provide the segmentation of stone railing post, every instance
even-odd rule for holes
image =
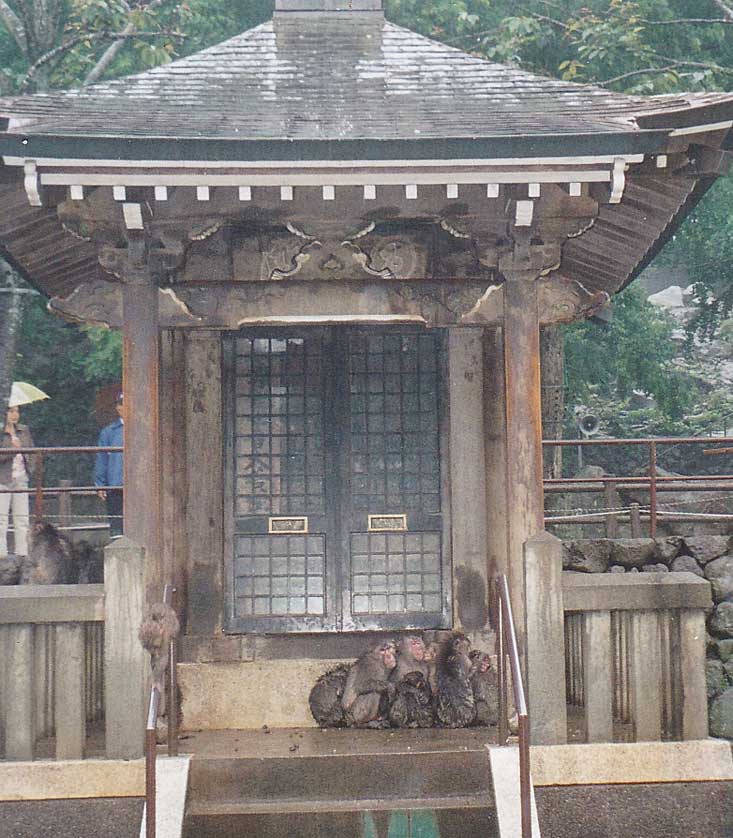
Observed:
[[[125,537],[117,538],[105,548],[105,729],[107,758],[137,759],[143,755],[146,689],[148,666],[145,653],[138,639],[138,631],[142,621],[144,609],[144,549]]]
[[[680,613],[679,625],[680,637],[680,657],[682,721],[682,739],[687,740],[706,739],[708,735],[708,712],[705,665],[706,657],[706,641],[705,614],[704,610],[682,609]]]
[[[524,560],[526,603],[526,657],[527,691],[530,721],[530,740],[533,745],[564,744],[567,740],[567,712],[566,701],[562,567],[562,542],[550,533],[541,532],[524,543]]]

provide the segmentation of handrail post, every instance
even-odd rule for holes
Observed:
[[[178,756],[178,712],[177,689],[177,638],[175,637],[170,640],[169,648],[168,673],[168,697],[167,704],[168,720],[167,743],[169,756]],[[176,592],[176,588],[170,586],[171,602]]]
[[[157,748],[156,737],[158,706],[160,699],[160,694],[157,687],[153,687],[151,691],[148,716],[145,735],[145,756],[146,838],[155,838],[156,834],[156,752]]]
[[[494,585],[494,595],[496,612],[496,639],[497,673],[499,684],[498,732],[498,741],[500,745],[505,745],[509,735],[507,715],[507,677],[505,647],[504,618],[502,600],[499,589],[498,579]]]
[[[657,514],[657,455],[656,442],[651,441],[649,448],[649,468],[650,490],[650,520],[649,525],[650,533],[650,537],[654,538],[656,534]]]
[[[36,453],[35,488],[34,519],[37,523],[43,519],[44,507],[43,482],[44,478],[44,461],[42,453]]]
[[[530,785],[531,780],[530,776],[529,721],[527,715],[521,715],[518,720],[519,728],[519,760],[522,838],[532,838],[532,819]]]

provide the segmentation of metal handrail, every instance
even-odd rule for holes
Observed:
[[[532,838],[529,718],[515,628],[507,578],[503,573],[494,579],[493,594],[495,612],[498,617],[496,621],[496,648],[499,685],[499,707],[498,732],[500,745],[505,745],[509,737],[507,704],[507,686],[506,657],[508,657],[512,675],[512,687],[515,707],[518,719],[520,790],[522,838]]]
[[[156,838],[156,800],[157,788],[156,784],[157,724],[160,709],[161,695],[157,685],[151,687],[145,734],[145,838]],[[177,694],[177,639],[172,637],[169,644],[167,673],[168,699],[167,703],[168,717],[167,748],[168,756],[178,756],[178,717]],[[165,584],[163,599],[165,605],[172,606],[176,588],[171,584]]]
[[[649,492],[649,533],[652,538],[656,535],[658,512],[657,492],[661,489],[672,491],[671,487],[663,487],[659,485],[668,482],[687,482],[724,481],[732,477],[728,475],[708,475],[665,477],[657,476],[657,445],[662,444],[679,445],[683,444],[720,443],[733,443],[733,437],[724,437],[662,437],[627,439],[599,439],[595,438],[578,440],[543,440],[543,446],[555,447],[616,446],[647,446],[649,450],[648,473],[646,477],[562,478],[547,479],[543,482],[547,488],[573,484],[575,489],[579,483],[591,484],[615,484],[632,483]]]

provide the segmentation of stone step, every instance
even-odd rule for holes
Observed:
[[[361,800],[359,809],[343,800],[328,805],[318,802],[280,803],[277,809],[259,805],[248,811],[237,811],[230,804],[205,804],[189,807],[183,834],[184,838],[234,838],[243,835],[253,838],[419,838],[466,838],[473,835],[483,838],[499,838],[495,812],[491,806],[490,795],[480,797],[426,800],[399,799],[371,801]]]
[[[443,751],[415,753],[340,754],[294,757],[257,757],[223,758],[194,756],[190,769],[189,800],[194,804],[215,802],[276,804],[282,801],[320,801],[324,802],[393,799],[431,800],[435,798],[471,798],[491,791],[489,760],[485,750],[467,751]]]

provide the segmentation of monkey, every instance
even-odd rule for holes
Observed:
[[[388,723],[381,705],[384,694],[390,704],[394,697],[395,685],[388,680],[389,673],[396,666],[395,645],[393,641],[388,641],[377,646],[363,654],[350,668],[341,701],[348,727],[387,727]]]
[[[437,697],[437,665],[439,653],[439,647],[437,643],[433,641],[426,644],[424,661],[427,665],[427,679],[433,698]]]
[[[42,585],[61,584],[70,584],[72,575],[72,551],[68,539],[52,524],[44,522],[38,522],[32,527],[31,546],[29,556],[22,563],[20,578],[20,584]]]
[[[427,728],[432,727],[434,719],[432,696],[426,676],[421,671],[417,670],[407,673],[395,686],[395,696],[389,708],[389,722],[394,727],[417,728]]]
[[[445,652],[445,656],[438,666],[438,676],[436,708],[437,719],[442,726],[450,728],[466,727],[472,723],[475,717],[476,710],[471,678],[473,668],[468,655],[469,641],[463,634],[457,634],[451,640]]]
[[[75,544],[72,549],[74,561],[77,569],[77,584],[86,584],[103,583],[104,579],[103,566],[103,562],[100,548],[96,548],[86,540],[82,540]]]
[[[497,725],[498,721],[498,683],[495,670],[491,666],[491,659],[489,655],[473,649],[469,655],[473,668],[471,682],[476,710],[474,724],[481,726]]]
[[[309,707],[314,718],[320,728],[340,728],[346,725],[345,713],[341,702],[351,665],[341,664],[319,677],[309,695]]]
[[[156,603],[150,607],[144,618],[139,630],[138,637],[143,647],[151,656],[152,681],[153,686],[157,687],[162,695],[164,694],[164,677],[168,662],[169,643],[179,635],[180,625],[175,612],[171,607],[163,603]]]
[[[389,680],[397,685],[408,673],[418,671],[426,678],[428,674],[428,665],[425,660],[426,648],[424,641],[419,637],[412,635],[400,637],[397,646],[397,664],[390,673]]]

